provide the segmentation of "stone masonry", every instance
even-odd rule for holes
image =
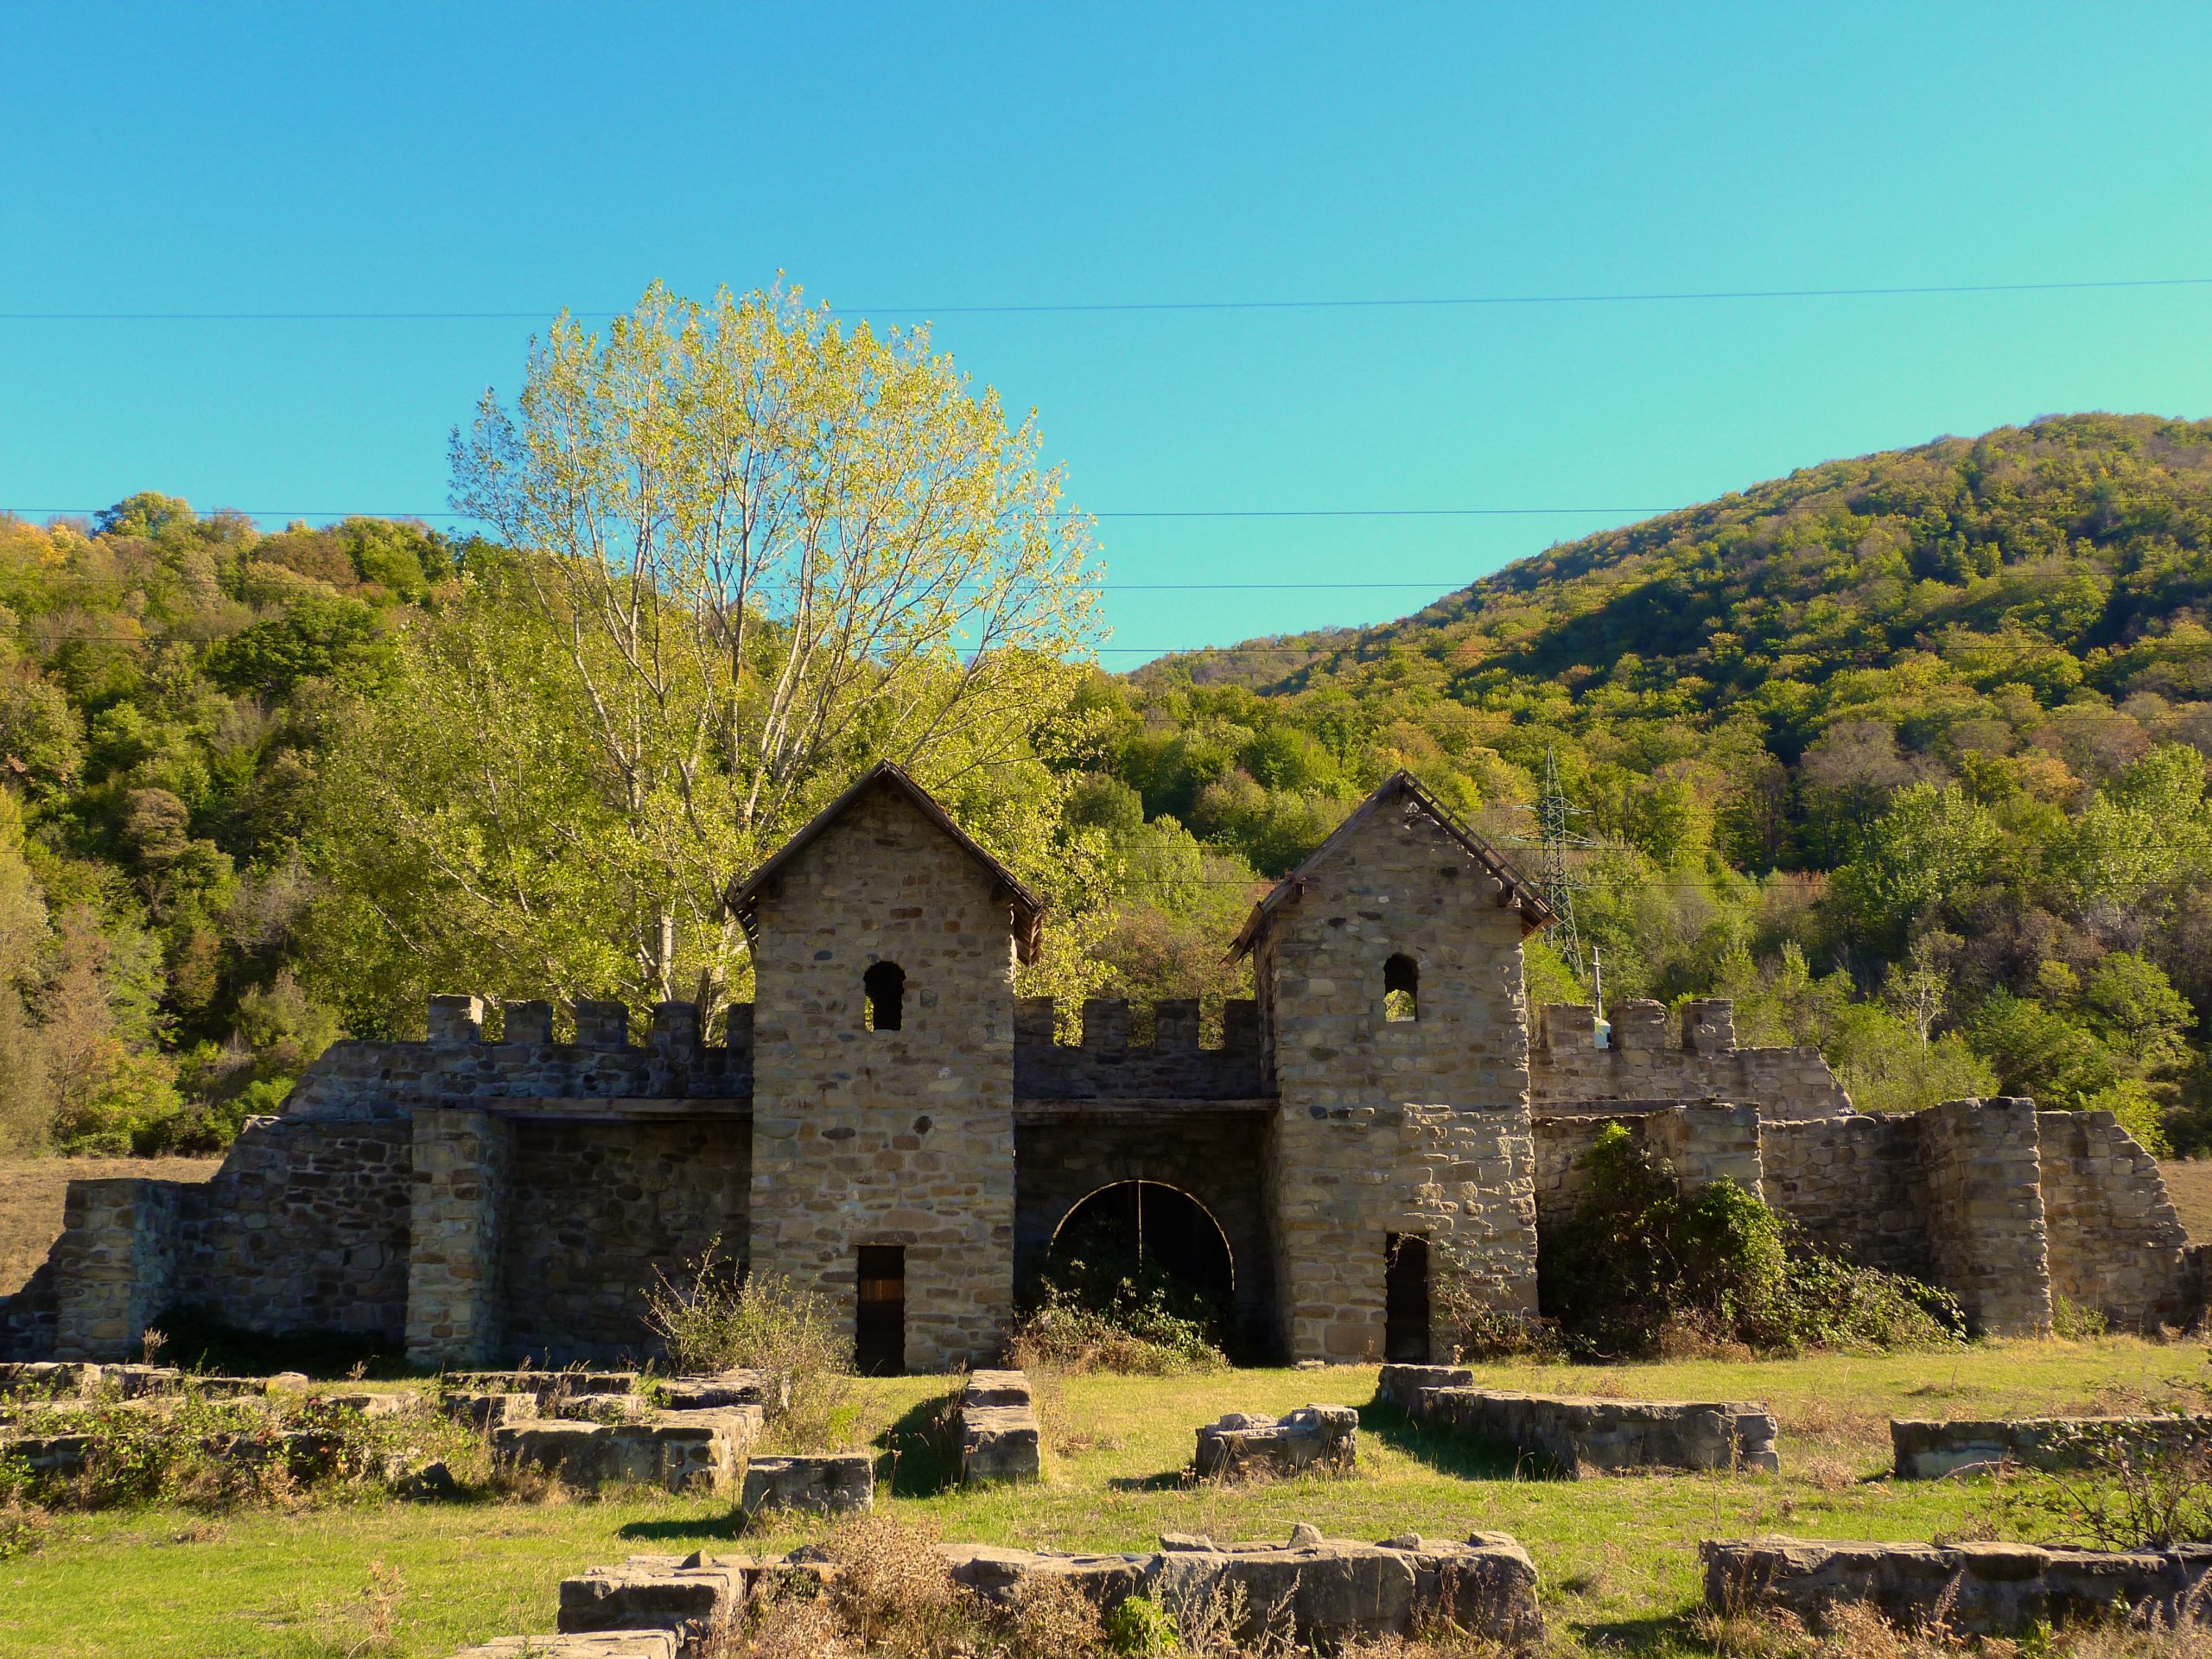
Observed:
[[[1573,1210],[1581,1151],[1618,1122],[1691,1187],[1726,1179],[1760,1193],[1826,1248],[1946,1287],[1983,1331],[2043,1331],[2060,1295],[2128,1328],[2190,1323],[2202,1309],[2203,1256],[2182,1231],[2154,1163],[2108,1116],[2037,1112],[2028,1101],[1955,1102],[1908,1118],[1859,1115],[1816,1053],[1738,1047],[1727,1002],[1620,1003],[1606,1010],[1527,1007],[1522,943],[1551,918],[1522,876],[1406,774],[1392,778],[1256,906],[1234,946],[1252,959],[1255,999],[1223,1008],[1218,1045],[1203,1042],[1197,1004],[1087,1001],[1076,1041],[1051,1001],[1015,997],[1015,973],[1038,942],[1038,901],[896,766],[870,771],[728,897],[753,947],[757,1000],[715,1012],[664,1002],[640,1018],[614,1002],[481,1004],[466,995],[433,998],[424,1040],[340,1042],[308,1069],[277,1118],[254,1120],[206,1184],[108,1179],[73,1185],[62,1238],[22,1294],[0,1301],[0,1359],[126,1360],[173,1307],[249,1332],[371,1340],[448,1368],[649,1357],[643,1293],[709,1249],[828,1296],[872,1366],[921,1370],[995,1363],[1020,1299],[1071,1219],[1126,1229],[1222,1296],[1243,1351],[1287,1359],[1447,1358],[1457,1335],[1432,1317],[1436,1275],[1465,1273],[1498,1310],[1535,1311],[1541,1234]]]

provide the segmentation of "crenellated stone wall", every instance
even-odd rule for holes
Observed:
[[[1629,1001],[1611,1005],[1608,1046],[1598,1047],[1595,1011],[1586,1005],[1557,1004],[1544,1007],[1530,1055],[1529,1094],[1535,1115],[1585,1115],[1604,1104],[1719,1099],[1757,1107],[1769,1122],[1825,1117],[1853,1110],[1848,1095],[1816,1050],[1803,1048],[1741,1048],[1736,1042],[1732,1001],[1709,998],[1684,1004],[1679,1039],[1670,1039],[1668,1010],[1657,1001]]]
[[[1154,1035],[1149,1044],[1131,1043],[1132,1010],[1127,1001],[1089,998],[1083,1003],[1080,1044],[1061,1044],[1056,1038],[1057,1003],[1050,997],[1020,998],[1015,1004],[1014,1090],[1019,1099],[1143,1098],[1207,1100],[1252,1098],[1271,1092],[1262,1063],[1255,1001],[1232,999],[1224,1006],[1222,1047],[1200,1047],[1198,1004],[1195,1000],[1164,1001],[1154,1005]]]

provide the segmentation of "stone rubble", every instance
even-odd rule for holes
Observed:
[[[1230,1413],[1196,1432],[1195,1471],[1201,1478],[1245,1478],[1256,1474],[1286,1477],[1310,1471],[1348,1475],[1356,1468],[1358,1412],[1352,1407],[1308,1404],[1278,1419],[1263,1414]]]
[[[2107,1449],[2135,1454],[2174,1451],[2183,1447],[2212,1448],[2212,1414],[1979,1421],[1891,1420],[1894,1474],[1899,1479],[1933,1479],[1963,1471],[1990,1470],[2010,1463],[2048,1471],[2094,1467]]]
[[[815,1513],[841,1513],[874,1509],[875,1493],[874,1457],[868,1452],[823,1453],[753,1458],[745,1470],[740,1507],[747,1518],[774,1509]]]

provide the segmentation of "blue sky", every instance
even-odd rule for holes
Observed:
[[[1562,295],[2212,277],[2212,129],[2201,9],[2177,6],[1353,8],[1350,7],[13,7],[0,14],[0,312],[612,310],[659,276],[691,293],[788,277],[843,310],[904,323],[933,315],[937,343],[1018,410],[1034,406],[1080,504],[1095,511],[1575,506],[1608,512],[1478,518],[1104,519],[1115,667],[1157,650],[1391,616],[1548,543],[1824,460],[2079,408],[2212,416],[2212,286],[2055,293],[1384,308],[968,314],[958,306]],[[514,389],[533,321],[0,321],[0,506],[93,508],[137,487],[283,514],[444,508],[446,434],[485,385]],[[1254,585],[1402,582],[1402,589]]]

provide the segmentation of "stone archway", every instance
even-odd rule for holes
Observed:
[[[1060,1218],[1045,1253],[1046,1272],[1086,1255],[1128,1262],[1141,1271],[1159,1272],[1185,1285],[1197,1296],[1217,1306],[1225,1316],[1236,1302],[1236,1261],[1225,1229],[1210,1210],[1192,1194],[1172,1184],[1141,1178],[1109,1182],[1082,1198]]]

